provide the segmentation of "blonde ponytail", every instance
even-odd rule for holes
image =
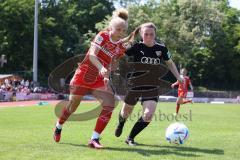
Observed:
[[[123,39],[123,42],[126,42],[132,44],[136,38],[136,37],[140,31],[141,27],[140,26],[138,27],[126,37]]]
[[[128,11],[126,9],[122,8],[118,9],[113,12],[113,16],[111,17],[115,18],[118,17],[126,21],[128,20]]]
[[[118,9],[113,12],[112,18],[109,24],[109,28],[113,27],[115,25],[113,24],[121,23],[125,23],[127,27],[128,25],[128,21],[127,23],[128,15],[128,11],[126,9],[120,8],[122,9]]]

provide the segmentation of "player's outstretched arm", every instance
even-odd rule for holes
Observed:
[[[173,88],[179,85],[179,81],[177,81],[170,86]]]
[[[173,63],[172,59],[167,60],[169,61],[165,61],[168,67],[173,74],[176,78],[178,81],[182,83],[183,81],[183,79],[181,78],[179,73],[174,62]]]
[[[191,82],[190,81],[189,85],[192,92],[194,88],[193,87],[193,86]]]

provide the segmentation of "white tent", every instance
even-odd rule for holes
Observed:
[[[5,79],[14,80],[14,79],[21,80],[22,78],[18,76],[11,74],[0,74],[0,83],[4,82]]]

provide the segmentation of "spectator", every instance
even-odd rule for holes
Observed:
[[[23,87],[25,83],[24,79],[23,78],[22,81],[20,83]]]
[[[237,103],[240,103],[240,95],[238,96],[237,97]]]
[[[25,82],[25,87],[29,87],[29,81],[27,79]]]

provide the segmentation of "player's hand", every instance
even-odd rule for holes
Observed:
[[[109,82],[109,78],[104,77],[104,81],[103,79],[105,85],[107,85]]]
[[[108,70],[104,67],[103,66],[100,70],[100,73],[104,78],[108,76]]]
[[[103,80],[105,85],[109,83],[108,72],[108,70],[104,67],[102,67],[100,71],[100,73],[103,77]]]
[[[172,83],[171,88],[174,88],[174,84],[173,85]]]

